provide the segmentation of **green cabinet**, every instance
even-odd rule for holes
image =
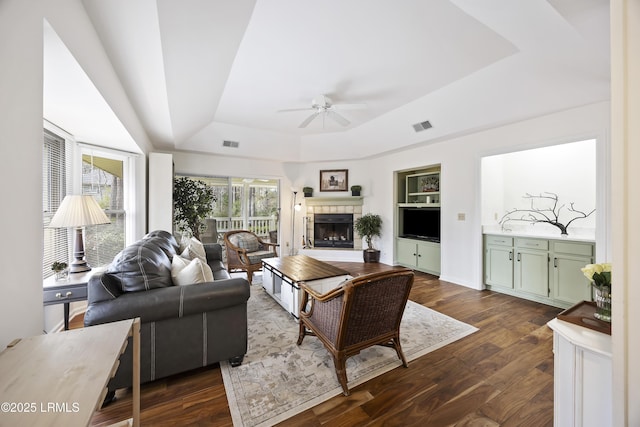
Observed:
[[[576,301],[591,300],[591,287],[588,281],[583,274],[580,269],[594,260],[593,245],[589,243],[569,242],[552,242],[553,257],[550,264],[553,299],[568,303],[572,303]]]
[[[487,235],[485,238],[485,283],[489,285],[498,286],[513,289],[513,258],[514,254],[513,249],[513,239],[508,237],[494,236]]]
[[[436,275],[440,275],[440,244],[433,242],[426,242],[418,240],[402,238],[396,239],[396,256],[398,264],[421,271]]]
[[[516,238],[515,243],[514,287],[518,291],[545,297],[549,296],[548,264],[549,260],[548,249],[548,241],[544,240]]]
[[[493,290],[563,308],[568,308],[583,300],[591,300],[591,292],[586,279],[580,269],[585,265],[593,262],[594,243],[519,237],[508,237],[500,235],[485,235],[484,242],[485,255],[484,264],[484,277],[487,288]]]

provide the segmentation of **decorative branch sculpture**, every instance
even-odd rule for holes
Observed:
[[[523,197],[531,200],[530,209],[513,209],[505,214],[499,222],[503,228],[506,223],[510,221],[521,221],[533,223],[547,223],[559,228],[562,235],[568,235],[567,229],[572,222],[578,219],[583,219],[588,217],[595,212],[594,208],[589,214],[575,209],[572,201],[566,209],[576,215],[565,224],[559,222],[560,211],[566,206],[563,204],[558,207],[558,195],[554,193],[545,192],[538,195],[534,195],[527,193]],[[543,199],[552,201],[552,206],[548,208],[536,208],[533,201]],[[509,215],[522,211],[523,215],[519,218],[514,218]]]

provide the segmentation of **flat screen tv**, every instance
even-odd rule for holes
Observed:
[[[402,208],[401,237],[415,238],[435,242],[440,242],[440,208]]]

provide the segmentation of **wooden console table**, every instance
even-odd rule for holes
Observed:
[[[140,343],[139,339],[140,323],[138,318],[16,340],[0,353],[0,425],[5,426],[27,425],[32,426],[88,426],[95,411],[101,406],[107,391],[107,384],[116,371],[119,364],[119,358],[126,348],[129,336],[133,335],[133,416],[130,425],[139,426],[140,402]]]
[[[263,259],[263,289],[298,320],[299,316],[300,290],[299,282],[313,282],[320,286],[335,288],[342,282],[352,278],[347,271],[305,255],[297,255],[280,258],[271,258]]]

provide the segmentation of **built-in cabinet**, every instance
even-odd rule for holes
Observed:
[[[612,336],[557,319],[550,321],[548,325],[554,332],[553,350],[554,354],[554,426],[566,426],[597,427],[613,425],[612,398],[612,379],[613,375],[612,358]]]
[[[424,242],[412,239],[398,238],[396,246],[397,251],[396,253],[397,263],[404,266],[436,275],[440,275],[440,244],[433,242]]]
[[[407,267],[439,276],[441,262],[440,241],[441,171],[440,165],[434,165],[395,173],[396,197],[395,238],[396,247],[395,256],[396,263]]]
[[[583,300],[591,300],[591,289],[580,269],[593,261],[594,251],[594,244],[590,242],[507,236],[501,235],[485,235],[484,244],[484,275],[486,288],[563,308],[568,308]]]

